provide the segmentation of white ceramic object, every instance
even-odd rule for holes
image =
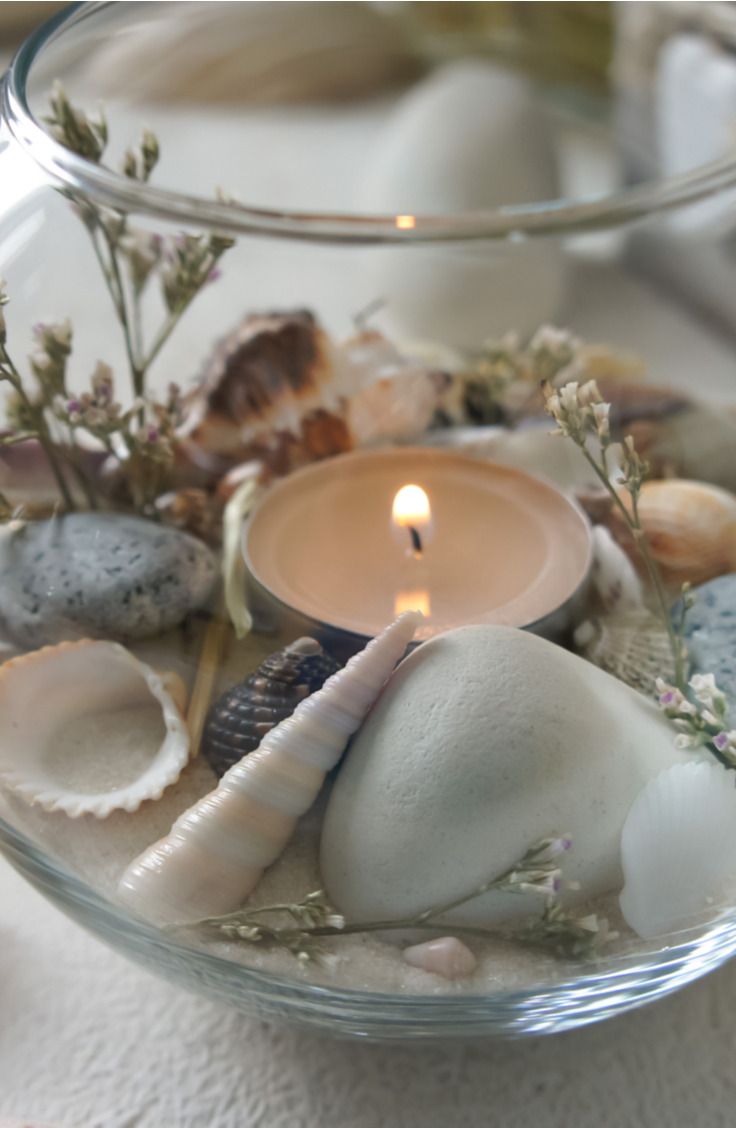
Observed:
[[[557,186],[548,128],[526,80],[482,61],[464,61],[441,67],[402,99],[368,155],[357,206],[366,211],[402,215],[454,214],[556,198]],[[524,332],[556,319],[564,285],[564,261],[561,251],[548,241],[509,245],[499,242],[469,248],[447,247],[373,251],[366,261],[366,298],[379,297],[387,302],[383,316],[399,334],[428,338],[463,348],[478,346],[488,337],[511,328]]]
[[[74,818],[88,814],[104,819],[114,810],[136,811],[145,800],[156,799],[178,779],[189,758],[190,743],[184,720],[172,694],[182,695],[181,679],[174,675],[157,673],[120,645],[106,641],[84,640],[44,648],[6,662],[0,669],[0,783],[27,801],[48,811],[61,811]]]
[[[458,938],[451,936],[445,936],[411,946],[402,951],[403,958],[409,965],[440,976],[449,980],[464,978],[472,974],[477,965],[477,960],[471,950]]]
[[[625,884],[620,899],[621,910],[629,926],[644,938],[664,935],[694,923],[698,915],[712,907],[736,886],[736,784],[734,773],[713,762],[700,761],[672,767],[649,782],[634,801],[624,824],[621,843],[621,855]]]
[[[299,817],[310,808],[320,789],[325,776],[338,762],[351,735],[356,731],[406,648],[422,616],[408,611],[357,654],[318,691],[299,704],[293,714],[271,729],[258,748],[228,770],[216,788],[177,819],[168,836],[150,847],[126,869],[119,884],[120,897],[140,914],[158,921],[182,923],[236,909],[256,886],[264,869],[277,859],[291,835]]]
[[[336,782],[325,816],[321,846],[321,871],[331,901],[350,920],[402,918],[462,896],[511,866],[535,841],[550,834],[570,832],[574,847],[564,859],[564,876],[581,883],[580,899],[620,886],[619,850],[621,829],[632,802],[646,782],[664,768],[685,761],[687,754],[675,749],[673,728],[652,702],[566,650],[527,632],[499,626],[468,626],[441,635],[413,651],[396,671],[353,743]],[[491,892],[447,918],[470,923],[493,923],[537,908],[540,898]]]

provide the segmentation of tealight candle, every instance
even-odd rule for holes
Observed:
[[[345,653],[378,633],[397,613],[413,607],[422,611],[426,621],[418,636],[424,638],[467,623],[501,623],[552,635],[568,626],[573,601],[582,589],[590,565],[591,543],[587,522],[578,508],[552,485],[515,469],[436,448],[406,448],[350,453],[309,466],[274,485],[256,509],[244,531],[244,550],[252,608],[267,626],[288,618],[293,629],[315,634]]]

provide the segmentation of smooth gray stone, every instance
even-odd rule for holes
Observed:
[[[0,530],[0,635],[10,636],[20,647],[31,648],[68,639],[90,637],[132,640],[155,636],[181,623],[187,615],[205,603],[214,585],[216,570],[214,556],[203,543],[185,533],[138,518],[122,515],[84,513]]]
[[[691,666],[691,673],[713,673],[718,687],[736,704],[736,574],[728,574],[707,582],[694,590],[695,603],[686,618],[685,635]],[[732,706],[730,712],[732,721],[736,716],[736,709]],[[675,620],[679,609],[675,608]]]
[[[563,862],[565,879],[580,882],[580,892],[565,897],[582,900],[621,886],[620,843],[623,822],[642,787],[665,768],[692,760],[692,753],[675,748],[675,732],[653,702],[583,659],[526,631],[500,626],[477,625],[458,628],[425,642],[400,663],[352,742],[329,799],[322,827],[320,872],[331,903],[351,921],[399,919],[460,898],[515,863],[533,843],[546,836],[570,834],[574,846]],[[540,910],[539,897],[490,892],[455,911],[451,920],[471,924],[497,923]]]

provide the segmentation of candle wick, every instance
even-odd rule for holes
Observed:
[[[412,549],[416,556],[421,556],[423,552],[423,548],[421,538],[418,530],[414,526],[408,525],[408,529],[410,536]]]

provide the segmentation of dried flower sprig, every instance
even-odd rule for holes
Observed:
[[[559,858],[572,846],[571,837],[564,835],[545,838],[532,845],[514,866],[478,886],[468,894],[405,918],[352,923],[348,922],[331,906],[322,890],[311,893],[299,903],[268,905],[253,909],[246,908],[229,914],[196,922],[198,926],[214,930],[225,938],[253,944],[271,945],[293,953],[302,962],[318,959],[322,953],[320,939],[381,931],[426,929],[436,931],[442,927],[440,917],[490,891],[535,895],[545,898],[546,907],[542,917],[524,931],[523,938],[530,942],[545,943],[550,939],[556,951],[562,951],[567,937],[569,951],[590,954],[595,946],[595,932],[599,940],[606,936],[605,921],[594,930],[590,924],[592,917],[579,918],[566,911],[551,912],[563,886]],[[452,924],[452,931],[479,936],[498,935],[493,929]],[[262,919],[281,915],[290,918],[286,924],[268,923]],[[583,946],[581,932],[592,939]]]
[[[79,395],[69,393],[67,371],[72,349],[72,328],[69,321],[35,326],[35,347],[29,363],[37,387],[28,388],[7,351],[7,330],[2,308],[8,299],[0,285],[0,380],[12,385],[7,412],[13,430],[0,440],[4,446],[34,438],[42,444],[66,509],[75,509],[75,493],[80,490],[90,508],[98,506],[96,485],[85,472],[83,454],[77,439],[84,433],[101,445],[120,463],[134,507],[152,512],[153,499],[167,486],[168,473],[173,464],[182,407],[180,392],[173,385],[163,403],[146,394],[147,372],[201,288],[217,278],[219,260],[234,241],[221,235],[197,236],[184,234],[167,238],[131,227],[126,213],[94,204],[66,192],[87,230],[122,329],[134,397],[133,406],[126,411],[115,398],[111,368],[100,361],[91,377],[90,390]],[[106,153],[109,136],[104,112],[91,116],[73,105],[58,82],[53,89],[47,121],[53,136],[69,150],[100,165]],[[157,139],[150,130],[144,130],[139,146],[126,151],[121,171],[130,179],[147,183],[161,155]],[[164,311],[163,321],[145,344],[142,320],[142,302],[153,279],[158,279]]]
[[[465,386],[464,398],[467,412],[475,422],[492,422],[502,411],[506,395],[511,387],[517,385],[530,389],[528,394],[535,395],[541,383],[573,378],[583,373],[582,342],[569,332],[550,326],[541,326],[527,343],[523,343],[517,332],[509,332],[498,340],[489,340],[474,360],[471,368],[462,374]]]
[[[736,730],[727,728],[728,703],[726,696],[718,687],[713,674],[697,674],[691,677],[688,684],[691,693],[689,698],[679,689],[658,678],[656,684],[659,705],[678,731],[675,743],[679,749],[694,751],[705,746],[726,767],[736,770]]]
[[[0,278],[0,382],[7,382],[12,389],[12,395],[8,408],[8,416],[13,428],[10,434],[0,438],[0,447],[36,438],[42,447],[64,503],[68,508],[73,509],[74,505],[70,489],[61,467],[61,457],[55,446],[46,417],[43,403],[29,394],[7,347],[7,330],[3,309],[9,300],[4,281]]]
[[[184,234],[168,238],[131,228],[127,214],[118,210],[104,208],[68,193],[87,230],[122,329],[134,396],[140,397],[145,394],[147,372],[188,307],[203,287],[218,277],[218,261],[235,241],[222,235],[198,236]],[[95,117],[72,105],[61,85],[56,82],[50,102],[51,112],[46,120],[54,137],[69,150],[97,164],[103,163],[109,138],[107,123],[102,111]],[[144,128],[139,146],[126,151],[122,164],[123,176],[142,183],[148,182],[159,160],[161,147],[153,131]],[[159,277],[166,315],[147,346],[144,342],[141,305],[144,292],[155,275]]]
[[[653,558],[640,520],[639,503],[642,484],[648,472],[648,466],[637,453],[632,437],[628,436],[617,446],[620,458],[619,481],[614,483],[610,458],[612,445],[609,421],[610,405],[603,400],[595,380],[591,380],[581,385],[576,381],[570,381],[557,390],[547,381],[543,386],[546,410],[558,425],[555,433],[574,442],[610,496],[629,530],[646,569],[661,620],[668,636],[673,659],[676,685],[681,689],[685,687],[686,651],[683,640],[684,617],[689,599],[683,601],[684,610],[678,628],[673,625],[670,606],[659,570]],[[628,504],[622,492],[622,488],[628,498]]]
[[[609,928],[607,920],[594,913],[578,915],[565,908],[558,900],[552,900],[547,903],[541,916],[513,934],[520,942],[547,948],[560,957],[575,959],[588,959],[594,956],[602,946],[616,939],[618,934]]]

